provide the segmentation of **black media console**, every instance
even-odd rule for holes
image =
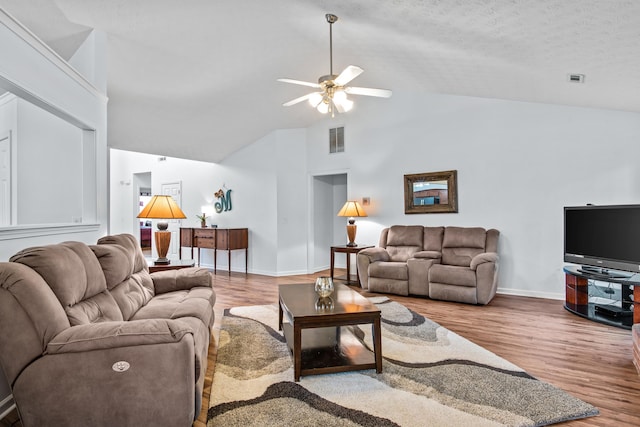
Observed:
[[[628,329],[635,323],[640,323],[640,274],[635,273],[596,269],[589,267],[572,265],[564,267],[566,290],[565,308],[569,311],[582,317],[602,323]],[[620,285],[615,287],[609,286],[612,284]]]

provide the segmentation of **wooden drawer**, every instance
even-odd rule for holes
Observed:
[[[207,237],[196,237],[195,240],[195,246],[201,248],[206,248],[213,249],[216,247],[214,238],[206,236]]]
[[[194,236],[197,237],[210,238],[214,238],[215,236],[216,230],[211,228],[202,228],[198,229],[194,229],[193,232]]]

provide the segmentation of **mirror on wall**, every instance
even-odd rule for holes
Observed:
[[[457,170],[404,175],[405,214],[434,213],[454,213],[458,212],[457,201]]]
[[[95,221],[95,209],[87,206],[87,195],[91,193],[85,188],[88,183],[95,182],[95,141],[94,132],[83,129],[9,91],[2,90],[0,81],[0,228],[13,227],[31,227],[59,225],[75,225]]]

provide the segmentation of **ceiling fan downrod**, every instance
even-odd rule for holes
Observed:
[[[329,78],[333,79],[333,71],[332,50],[332,26],[338,19],[337,15],[331,14],[326,14],[325,16],[327,21],[330,25],[330,71],[329,75],[332,76]]]

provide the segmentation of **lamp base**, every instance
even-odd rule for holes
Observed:
[[[355,243],[355,239],[357,227],[354,223],[350,223],[346,226],[347,228],[347,232],[349,243],[346,245],[349,247],[354,247],[358,245]]]
[[[161,231],[159,230],[154,233],[155,238],[156,248],[158,256],[157,260],[154,261],[154,264],[163,265],[169,264],[170,262],[167,256],[171,238],[171,231]]]

